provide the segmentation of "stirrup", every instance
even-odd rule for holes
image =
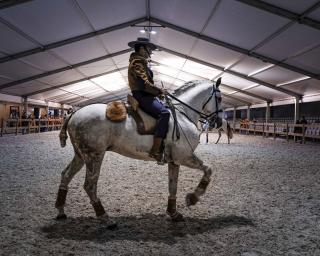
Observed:
[[[163,165],[165,164],[164,153],[162,152],[163,153],[158,153],[150,152],[149,155],[150,157],[154,158],[157,162],[158,165]]]

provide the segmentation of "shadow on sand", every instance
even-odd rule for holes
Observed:
[[[254,226],[252,220],[244,217],[232,215],[228,216],[223,216],[205,219],[191,218],[186,217],[184,222],[174,223],[168,220],[166,222],[164,215],[147,214],[139,217],[134,216],[118,217],[113,217],[112,220],[117,222],[119,226],[114,230],[110,230],[107,225],[107,220],[101,220],[91,217],[69,218],[63,221],[54,221],[54,223],[41,227],[41,231],[50,239],[58,239],[63,238],[73,240],[88,240],[103,243],[112,240],[150,241],[157,241],[169,244],[174,244],[177,242],[176,238],[181,238],[187,235],[194,235],[209,232],[213,232],[217,230],[233,226],[237,227],[244,226]]]

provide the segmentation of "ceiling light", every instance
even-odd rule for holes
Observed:
[[[140,33],[144,33],[143,34],[146,32],[143,28],[142,30],[141,28]]]
[[[149,32],[154,35],[154,34],[158,33],[156,31],[152,30]]]

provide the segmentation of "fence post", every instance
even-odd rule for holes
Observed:
[[[16,128],[15,135],[19,134],[18,133],[18,125],[19,121],[20,120],[16,119]]]
[[[305,145],[305,124],[302,124],[302,141]]]
[[[274,140],[276,137],[276,123],[274,123],[274,132],[273,130],[274,134],[273,133]]]
[[[30,131],[30,125],[31,121],[32,120],[28,119],[28,132],[27,132],[29,135]]]
[[[288,132],[289,134],[289,126],[287,122],[286,125],[286,140],[289,141]]]
[[[38,133],[40,133],[41,124],[40,119],[39,117],[38,121],[39,119],[38,129]]]
[[[0,133],[2,138],[3,135],[3,131],[4,127],[3,129],[4,122],[2,117],[1,120],[1,133]]]

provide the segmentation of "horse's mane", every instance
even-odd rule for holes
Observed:
[[[195,80],[187,82],[185,84],[178,88],[179,89],[174,90],[173,94],[176,96],[179,96],[184,93],[190,89],[195,88],[196,86],[205,82],[208,82],[205,80]]]

